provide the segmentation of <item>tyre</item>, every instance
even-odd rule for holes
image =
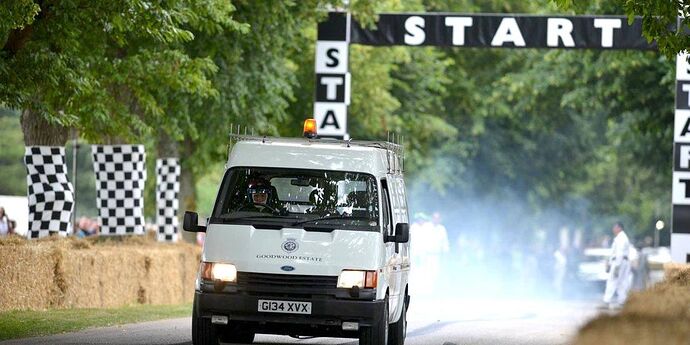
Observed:
[[[253,343],[256,334],[252,331],[242,330],[237,327],[230,326],[221,334],[220,339],[222,342],[227,343],[249,344]]]
[[[199,317],[196,307],[196,303],[194,303],[193,313],[192,318],[192,341],[193,345],[218,345],[219,341],[217,333],[217,328],[211,323],[211,319]]]
[[[388,295],[384,300],[384,307],[382,312],[377,323],[369,327],[364,327],[360,330],[359,345],[387,345],[388,341],[388,335],[389,331],[388,314],[389,309],[388,300]]]
[[[390,325],[389,332],[388,345],[403,345],[406,337],[407,323],[406,317],[407,309],[407,303],[404,301],[402,304],[402,308],[400,317],[398,321]]]

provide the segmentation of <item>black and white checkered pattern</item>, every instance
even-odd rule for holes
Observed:
[[[180,165],[177,158],[156,159],[156,172],[157,176],[156,185],[156,201],[157,209],[158,241],[171,242],[176,242],[178,238],[178,221],[177,214],[179,207],[179,202],[178,197],[180,186]]]
[[[102,235],[122,235],[141,234],[145,233],[144,207],[143,198],[146,177],[145,154],[144,145],[93,145],[92,150],[96,179],[97,199]]]
[[[25,155],[24,159],[27,170],[28,202],[29,210],[29,225],[27,237],[31,239],[40,238],[55,234],[65,236],[72,233],[71,215],[74,203],[73,185],[68,181],[65,160],[65,147],[43,146],[27,146],[25,150]]]

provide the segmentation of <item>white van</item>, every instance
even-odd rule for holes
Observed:
[[[408,277],[410,268],[408,213],[402,169],[402,151],[399,145],[386,142],[365,142],[307,138],[276,138],[236,136],[237,141],[231,150],[212,215],[207,219],[207,225],[199,225],[197,213],[185,212],[183,228],[187,231],[206,232],[201,264],[196,284],[192,329],[194,344],[215,344],[225,342],[252,343],[256,333],[310,336],[359,338],[361,344],[404,344],[406,329],[406,312],[409,305]]]

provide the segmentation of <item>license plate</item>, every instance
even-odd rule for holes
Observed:
[[[286,301],[272,300],[258,300],[258,311],[261,312],[283,313],[298,314],[311,314],[311,302]]]

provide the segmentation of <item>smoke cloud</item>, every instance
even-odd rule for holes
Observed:
[[[600,246],[602,238],[586,231],[582,225],[582,213],[574,220],[572,213],[557,208],[535,209],[515,193],[507,192],[498,197],[494,194],[486,196],[447,192],[442,195],[419,182],[411,188],[408,202],[410,206],[412,269],[410,281],[410,293],[417,298],[430,299],[462,298],[495,299],[591,299],[599,297],[598,287],[583,283],[577,276],[578,266],[582,259],[582,249],[586,246]],[[581,200],[576,208],[586,209],[586,202]],[[447,246],[441,228],[434,224],[441,224],[445,229]],[[600,232],[605,232],[602,221]]]

